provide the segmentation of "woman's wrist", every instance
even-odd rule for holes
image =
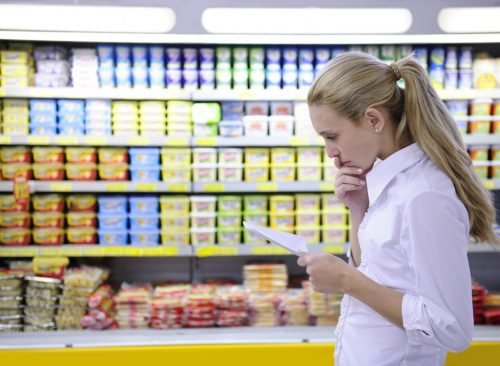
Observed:
[[[357,281],[357,277],[360,273],[359,271],[352,266],[346,266],[346,267],[342,276],[341,277],[341,291],[346,294],[351,295],[353,295],[356,285]]]

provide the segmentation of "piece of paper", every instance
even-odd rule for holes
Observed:
[[[304,237],[261,226],[246,222],[242,222],[245,228],[264,237],[270,241],[282,247],[296,255],[300,255],[308,252],[306,241]]]

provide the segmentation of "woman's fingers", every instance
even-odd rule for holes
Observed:
[[[364,180],[357,177],[352,176],[348,175],[341,175],[335,180],[335,184],[336,186],[340,186],[344,184],[355,185],[362,186],[366,185]]]

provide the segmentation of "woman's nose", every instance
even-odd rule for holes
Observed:
[[[334,159],[336,157],[340,155],[338,150],[334,148],[329,148],[328,146],[326,147],[327,151],[327,155],[330,159]]]

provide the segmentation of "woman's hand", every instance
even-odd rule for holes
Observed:
[[[323,293],[345,292],[345,287],[346,281],[350,273],[355,269],[338,257],[328,253],[314,253],[310,254],[305,254],[300,256],[297,262],[299,266],[306,267],[306,271],[309,275],[309,279],[315,291]]]
[[[369,202],[366,184],[366,173],[361,168],[353,167],[341,166],[340,160],[338,157],[334,159],[336,167],[339,169],[336,174],[334,188],[336,197],[346,205],[352,213],[363,213],[367,210]]]

